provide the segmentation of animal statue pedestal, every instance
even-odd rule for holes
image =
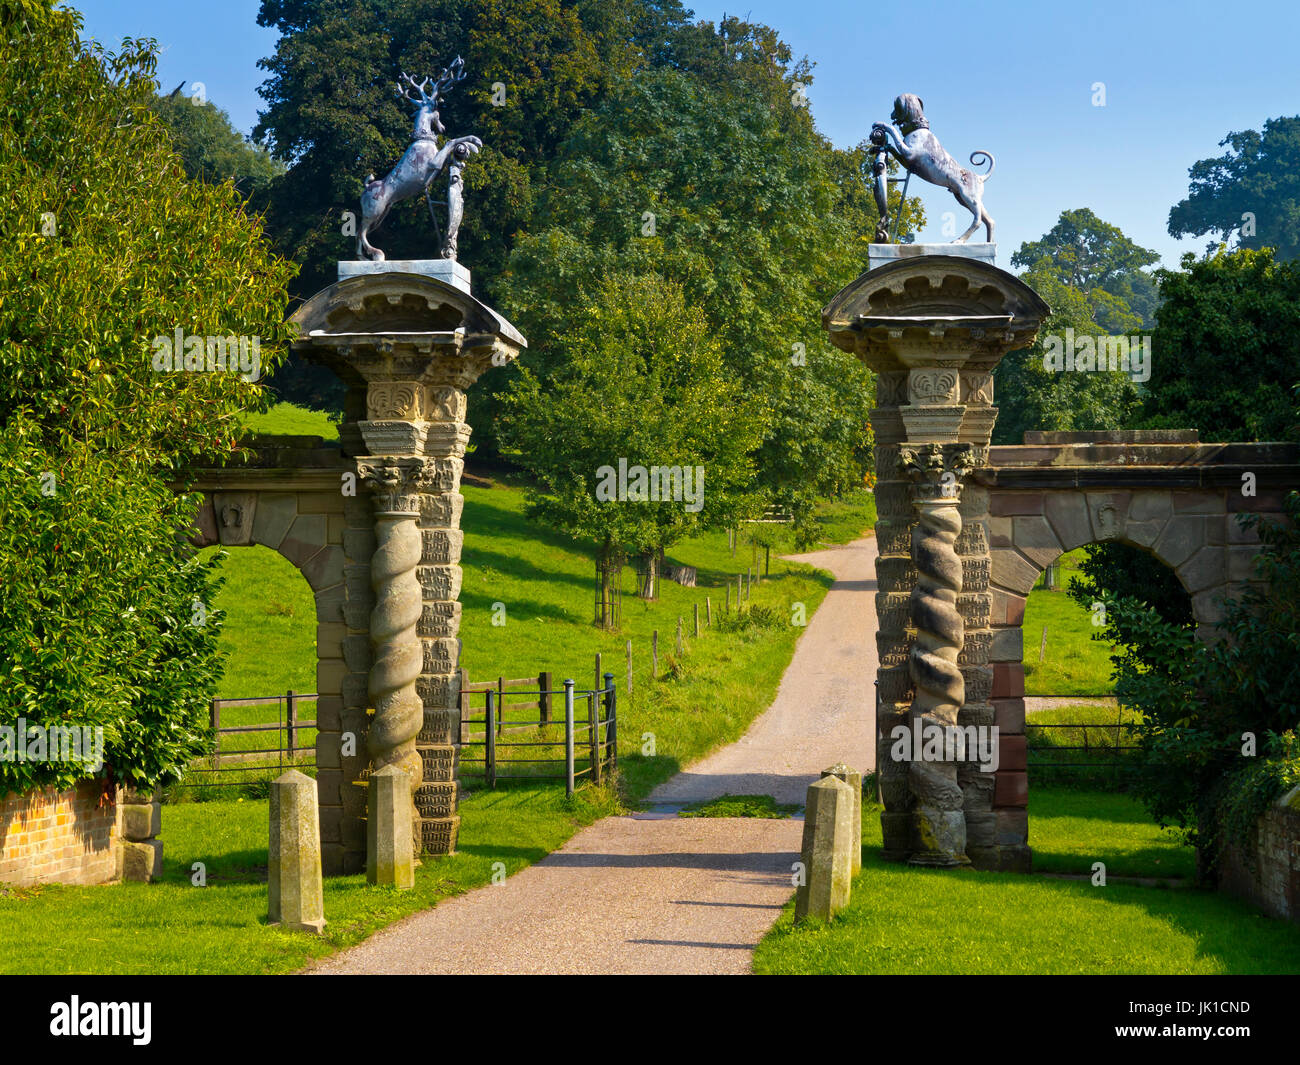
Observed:
[[[466,420],[467,391],[485,370],[512,362],[527,342],[507,320],[450,281],[383,262],[331,285],[306,301],[290,319],[300,330],[293,350],[334,371],[347,387],[339,433],[344,460],[352,469],[342,475],[344,555],[341,586],[343,634],[342,708],[337,720],[319,724],[318,777],[322,808],[339,807],[342,872],[365,869],[367,791],[371,774],[393,765],[411,782],[410,825],[389,823],[394,838],[410,839],[416,853],[445,854],[454,850],[459,823],[457,771],[460,736],[459,639],[462,531],[459,487],[470,430]]]
[[[358,276],[395,273],[416,275],[435,279],[451,285],[468,294],[471,290],[471,271],[453,259],[421,259],[417,260],[342,260],[337,263],[339,281]]]
[[[993,370],[1006,353],[1029,347],[1050,308],[1018,278],[992,265],[981,245],[944,244],[928,255],[911,246],[887,246],[906,253],[865,272],[836,296],[823,312],[823,324],[836,347],[854,354],[877,374],[877,407],[870,414],[876,437],[878,670],[876,690],[877,768],[882,805],[883,858],[920,865],[1028,870],[1030,859],[1023,799],[1012,769],[985,772],[967,747],[930,753],[913,736],[971,726],[990,731],[996,724],[991,624],[1009,609],[997,583],[1006,577],[992,567],[989,490],[971,479],[989,460],[989,444],[997,412],[993,404]]]
[[[868,270],[901,260],[936,255],[944,255],[984,262],[991,266],[995,265],[997,243],[943,243],[883,244],[873,243],[868,246]]]

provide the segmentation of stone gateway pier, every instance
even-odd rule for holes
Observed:
[[[513,325],[469,294],[468,271],[444,260],[341,265],[342,279],[307,300],[291,318],[301,330],[294,349],[334,371],[347,386],[339,449],[301,438],[265,438],[246,465],[202,472],[198,485],[210,497],[199,519],[198,543],[265,544],[289,557],[313,585],[317,610],[317,757],[323,867],[326,873],[356,873],[366,868],[366,787],[372,773],[393,765],[412,781],[413,846],[417,853],[445,854],[454,850],[458,830],[459,656],[461,513],[459,487],[470,429],[465,420],[468,390],[487,368],[512,362],[527,343]]]
[[[1030,865],[1022,629],[1026,599],[1039,574],[1061,554],[1089,543],[1118,539],[1150,553],[1174,570],[1191,601],[1200,639],[1213,639],[1223,597],[1241,592],[1259,548],[1258,537],[1235,520],[1242,511],[1281,518],[1284,493],[1300,486],[1300,447],[1289,444],[1200,444],[1195,431],[1030,433],[1022,446],[990,447],[994,420],[993,370],[1006,353],[1031,346],[1049,309],[1022,281],[993,265],[991,245],[872,245],[871,268],[837,295],[823,312],[823,323],[834,345],[861,358],[877,375],[876,433],[878,580],[877,767],[885,858],[915,864],[1029,871]],[[997,770],[983,772],[972,749],[942,749],[936,757],[897,759],[890,738],[901,725],[909,732],[997,727]]]

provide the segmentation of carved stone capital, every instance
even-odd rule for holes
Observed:
[[[458,488],[460,465],[457,460],[431,458],[420,456],[379,456],[358,458],[357,463],[358,477],[372,493],[377,514],[406,514],[418,519],[420,513],[420,495],[429,492],[454,492]]]
[[[932,501],[951,500],[954,504],[960,500],[961,482],[974,466],[973,448],[968,444],[944,444],[931,442],[900,448],[899,457],[905,472],[913,484],[913,499],[917,501]]]

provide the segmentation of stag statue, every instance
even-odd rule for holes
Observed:
[[[369,242],[369,233],[380,226],[392,206],[423,192],[436,228],[437,222],[429,192],[430,185],[445,169],[448,173],[448,229],[440,249],[440,257],[455,260],[458,232],[463,213],[463,168],[470,155],[481,150],[482,142],[477,136],[464,136],[451,139],[439,147],[438,136],[446,132],[439,115],[439,103],[448,91],[465,78],[464,61],[458,58],[437,77],[430,91],[428,76],[418,83],[403,72],[397,87],[400,95],[417,105],[412,142],[394,168],[381,180],[369,174],[361,197],[362,219],[357,238],[358,257],[382,261],[385,254]]]

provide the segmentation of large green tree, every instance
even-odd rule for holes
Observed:
[[[1206,259],[1184,256],[1180,271],[1160,271],[1162,303],[1153,337],[1153,366],[1140,425],[1150,428],[1196,428],[1204,441],[1295,440],[1296,416],[1290,389],[1300,380],[1300,262],[1279,262],[1270,250],[1242,250],[1231,254],[1224,247]]]
[[[768,29],[729,22],[721,32],[691,38],[697,50],[716,49],[717,70],[708,81],[676,67],[651,68],[613,86],[607,98],[578,122],[550,168],[535,227],[517,243],[501,286],[507,305],[516,307],[531,344],[529,361],[544,380],[567,355],[561,342],[566,315],[612,271],[658,272],[678,280],[719,337],[728,369],[753,399],[763,432],[757,463],[758,486],[769,498],[806,511],[815,495],[860,482],[872,381],[860,364],[827,344],[817,313],[831,295],[860,272],[875,220],[867,192],[850,168],[817,133],[795,86],[808,83],[807,68],[787,66],[788,53]]]
[[[286,169],[264,147],[253,143],[233,128],[227,113],[211,102],[181,92],[181,85],[169,93],[157,95],[150,104],[170,131],[188,177],[218,183],[229,180],[245,196],[260,206],[273,179]]]
[[[180,532],[191,524],[198,497],[184,491],[187,467],[198,457],[229,453],[241,411],[262,401],[261,388],[237,369],[211,372],[158,371],[159,338],[232,336],[258,340],[262,365],[273,367],[286,338],[283,313],[292,266],[272,254],[234,186],[189,181],[167,131],[150,107],[156,94],[154,42],[126,40],[117,56],[80,41],[80,16],[41,0],[0,0],[4,60],[0,69],[0,407],[0,723],[103,728],[111,777],[147,788],[176,775],[206,744],[206,706],[218,669],[212,574],[184,546]],[[0,762],[0,792],[71,783],[88,774],[86,766],[64,762]]]
[[[701,527],[722,525],[751,510],[752,450],[760,436],[749,398],[724,365],[721,348],[701,310],[688,304],[681,286],[651,274],[611,273],[571,315],[562,339],[565,361],[544,381],[526,367],[504,405],[506,438],[535,480],[529,491],[529,514],[593,541],[602,587],[600,602],[608,606],[623,558],[639,554],[650,562],[643,593],[653,598],[655,566],[667,547]],[[596,621],[611,624],[606,610]]]
[[[1215,244],[1235,238],[1236,247],[1247,249],[1275,248],[1279,260],[1291,260],[1300,255],[1300,116],[1272,118],[1265,122],[1262,134],[1255,130],[1232,132],[1219,144],[1230,149],[1221,156],[1199,160],[1190,169],[1189,195],[1170,210],[1167,229],[1173,237],[1216,235]]]
[[[1158,300],[1156,282],[1147,269],[1159,259],[1156,252],[1139,247],[1114,226],[1101,220],[1089,208],[1063,211],[1057,223],[1041,240],[1024,243],[1012,256],[1011,265],[1025,268],[1021,277],[1053,308],[1032,348],[1006,356],[995,372],[995,392],[1000,411],[993,442],[1018,445],[1027,430],[1086,430],[1127,428],[1139,408],[1141,392],[1131,373],[1118,372],[1062,372],[1048,368],[1043,358],[1049,343],[1062,342],[1069,329],[1076,336],[1121,336],[1150,330]]]

